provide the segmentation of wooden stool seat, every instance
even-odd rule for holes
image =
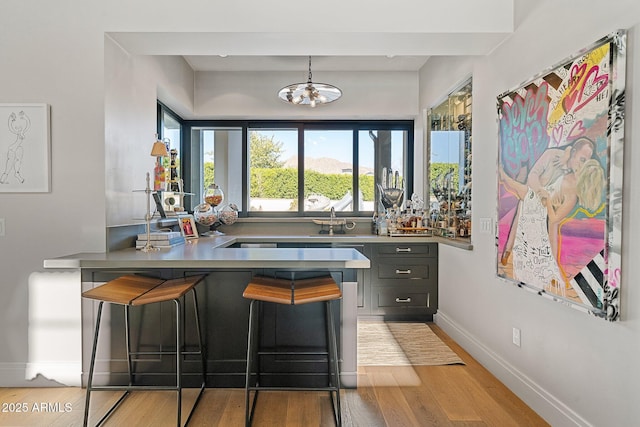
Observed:
[[[195,286],[204,279],[205,275],[200,275],[168,280],[163,282],[149,291],[143,294],[132,301],[131,305],[138,306],[147,304],[174,300],[183,296],[191,290]]]
[[[342,292],[331,276],[293,280],[262,276],[257,276],[252,279],[243,292],[243,297],[251,300],[249,314],[246,375],[245,382],[245,426],[249,427],[252,422],[254,411],[260,390],[302,390],[329,391],[336,424],[338,426],[342,425],[340,401],[340,378],[337,342],[331,302],[342,298]],[[323,303],[325,307],[324,314],[325,331],[327,339],[326,351],[316,352],[302,352],[275,350],[277,351],[260,351],[260,342],[256,343],[255,333],[259,334],[259,306],[265,302],[286,305],[299,305],[313,303]],[[328,364],[328,385],[323,387],[315,387],[265,386],[260,384],[261,375],[260,370],[260,355],[276,356],[281,355],[302,355],[307,357],[313,354],[326,356]],[[250,391],[254,391],[253,403],[250,403]],[[257,372],[253,370],[254,361],[257,366]]]
[[[343,296],[336,283],[330,276],[315,278],[296,280],[295,281],[284,279],[261,276],[256,276],[250,282],[243,293],[243,297],[249,299],[284,304],[299,305],[309,303],[326,301],[339,299]]]
[[[134,300],[166,281],[162,279],[131,275],[125,275],[110,281],[105,284],[82,293],[82,297],[106,302],[124,305],[131,305]]]
[[[171,390],[177,392],[177,412],[176,423],[177,427],[182,427],[182,357],[193,354],[200,356],[202,367],[202,381],[198,395],[186,418],[186,423],[188,423],[205,389],[206,375],[205,371],[206,366],[195,286],[204,279],[206,275],[200,275],[168,280],[132,275],[125,275],[112,280],[102,285],[84,292],[82,297],[99,301],[96,319],[96,323],[85,404],[85,409],[83,425],[88,426],[91,391],[105,391],[120,390],[125,392],[120,397],[108,410],[96,425],[101,425],[129,394],[133,390]],[[142,354],[131,351],[129,317],[129,309],[133,306],[138,306],[169,301],[174,301],[176,308],[176,351],[161,350],[154,353],[146,352],[146,354],[173,354],[176,358],[176,381],[175,386],[135,386],[132,367],[132,355]],[[129,384],[125,386],[93,386],[93,380],[102,310],[105,303],[124,305],[125,329],[125,337],[127,349],[127,365],[129,380]],[[181,298],[189,292],[192,293],[196,327],[198,338],[198,351],[184,351],[183,328],[181,324],[183,315]]]

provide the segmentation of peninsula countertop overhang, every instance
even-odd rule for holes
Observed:
[[[195,241],[167,249],[161,249],[157,251],[145,252],[132,248],[110,252],[96,253],[81,253],[44,260],[44,268],[67,269],[89,268],[93,269],[114,268],[293,268],[297,269],[314,268],[348,268],[353,269],[370,268],[370,260],[353,248],[231,248],[227,247],[243,239],[230,236],[203,237]]]

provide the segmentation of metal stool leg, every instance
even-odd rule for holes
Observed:
[[[201,361],[202,381],[201,390],[194,404],[194,406],[197,404],[206,386],[206,360],[204,348],[203,344],[202,333],[199,316],[199,311],[196,291],[195,287],[192,290],[194,308],[194,312],[197,335],[198,335],[199,352],[201,357]]]
[[[179,299],[174,300],[176,307],[176,380],[177,402],[177,427],[181,427],[181,414],[182,392],[182,385],[181,381],[182,375],[182,343],[183,339],[182,335],[181,314],[181,305]]]
[[[125,335],[127,354],[127,365],[129,382],[129,386],[133,386],[133,374],[131,353],[130,324],[130,308],[127,304],[125,307],[124,305],[125,315]]]
[[[88,424],[91,391],[93,391],[93,379],[95,368],[95,361],[97,353],[97,347],[99,336],[99,332],[104,301],[100,301],[98,308],[92,352],[89,375],[86,394],[83,426],[86,427]],[[129,394],[129,390],[125,390],[123,394],[119,398],[96,424],[96,427],[100,425],[112,414],[119,405]],[[130,361],[130,349],[127,347],[128,356]],[[127,321],[127,313],[125,310],[125,324]],[[130,382],[132,377],[130,373]]]
[[[333,358],[333,368],[330,374],[333,374],[335,383],[332,385],[336,388],[335,395],[336,394],[334,411],[337,426],[342,426],[340,395],[341,386],[340,381],[339,361],[337,347],[337,343],[334,320],[331,301],[327,301],[326,304],[327,307],[330,339],[328,343],[328,351],[330,348],[331,355],[327,357]],[[332,398],[332,407],[334,404]]]
[[[247,360],[245,384],[245,426],[248,427],[251,425],[253,414],[255,408],[258,395],[258,390],[255,390],[252,404],[250,406],[250,392],[252,371],[252,367],[254,360],[255,331],[254,331],[257,321],[255,318],[256,314],[256,305],[259,306],[259,302],[255,300],[251,300],[250,305],[247,344]]]
[[[97,347],[102,310],[103,306],[103,302],[101,301],[98,306],[97,319],[94,333],[94,337],[92,349],[92,354],[90,362],[90,367],[88,380],[86,393],[85,406],[83,425],[85,427],[88,425],[88,421],[90,402],[90,397],[92,388],[93,376],[94,372]]]

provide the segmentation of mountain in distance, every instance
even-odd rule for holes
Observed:
[[[333,158],[323,157],[318,158],[312,157],[305,157],[304,161],[305,169],[311,170],[325,174],[333,174],[352,173],[353,165],[348,162],[343,162]],[[290,168],[297,168],[298,164],[298,156],[292,156],[284,162],[283,167]],[[366,167],[361,166],[359,175],[374,175],[374,168]]]

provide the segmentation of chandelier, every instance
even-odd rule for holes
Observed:
[[[297,105],[308,105],[314,107],[319,104],[324,104],[332,102],[338,99],[342,96],[342,91],[338,88],[332,85],[323,83],[312,82],[311,62],[311,58],[309,55],[309,62],[308,81],[305,83],[296,83],[283,87],[278,93],[278,97],[282,100],[289,103]]]

